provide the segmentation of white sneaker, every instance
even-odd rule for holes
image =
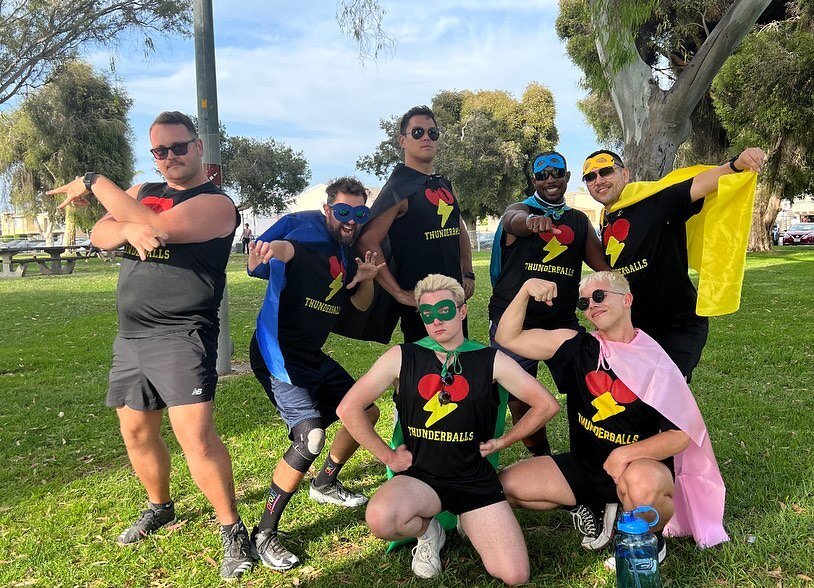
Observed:
[[[309,488],[309,497],[319,503],[334,504],[348,508],[352,508],[363,505],[368,501],[367,497],[360,493],[355,493],[344,487],[338,479],[333,484],[329,484],[323,487],[317,487],[312,478]]]
[[[431,537],[427,539],[423,539],[419,538],[417,544],[412,551],[413,558],[411,567],[414,574],[418,577],[426,579],[432,578],[438,575],[442,572],[442,564],[440,556],[440,551],[445,543],[445,532],[443,528],[437,520],[433,518],[425,534]]]
[[[618,509],[618,503],[606,503],[602,511],[595,511],[582,504],[567,510],[571,513],[575,528],[584,535],[581,542],[583,548],[594,551],[604,548],[611,540],[615,532],[615,522]]]

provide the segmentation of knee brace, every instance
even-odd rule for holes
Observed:
[[[310,466],[320,453],[325,443],[325,433],[320,419],[309,419],[295,425],[291,430],[290,436],[292,441],[291,445],[282,458],[294,469],[302,473],[307,472]]]

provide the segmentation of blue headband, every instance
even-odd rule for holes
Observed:
[[[554,153],[551,154],[538,156],[534,161],[533,168],[534,173],[540,172],[548,167],[566,169],[566,164],[564,159],[561,155]]]

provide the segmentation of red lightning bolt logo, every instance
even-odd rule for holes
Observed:
[[[439,374],[427,374],[420,379],[417,387],[420,395],[427,401],[423,407],[424,410],[430,413],[425,424],[425,428],[431,426],[457,409],[458,403],[469,394],[469,385],[466,379],[459,375],[455,375],[452,384],[444,385]],[[441,400],[442,391],[448,397],[445,402]]]
[[[454,209],[453,205],[454,197],[448,189],[442,187],[439,189],[433,189],[427,188],[425,191],[425,196],[433,205],[437,206],[438,210],[437,214],[441,217],[441,227],[445,226],[450,215]]]
[[[329,260],[329,267],[330,275],[334,278],[329,287],[329,293],[325,300],[328,301],[343,287],[343,274],[344,274],[342,265],[336,256],[332,256]]]
[[[609,257],[611,267],[614,267],[621,253],[625,246],[624,242],[629,233],[630,227],[630,223],[625,219],[619,219],[604,228],[603,238],[606,249],[606,253]]]
[[[543,258],[542,263],[547,263],[551,261],[567,250],[569,245],[574,241],[574,233],[570,226],[564,225],[552,225],[561,232],[557,235],[550,232],[538,233],[540,237],[546,244],[543,249],[548,254]]]

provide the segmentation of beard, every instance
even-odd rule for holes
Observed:
[[[353,232],[350,234],[346,234],[342,229],[342,224],[334,224],[327,221],[326,225],[329,233],[333,239],[341,245],[352,245],[355,241],[358,235],[358,225],[353,224]]]

